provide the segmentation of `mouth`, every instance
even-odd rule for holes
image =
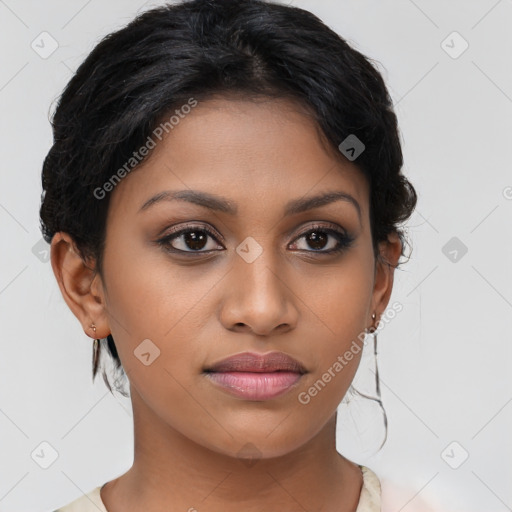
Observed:
[[[302,377],[307,371],[303,365],[293,358],[281,352],[274,352],[263,355],[247,352],[232,356],[204,369],[204,373],[212,383],[228,394],[247,400],[260,401],[268,400],[282,395],[297,386]]]
[[[261,354],[246,352],[245,353],[237,354],[224,359],[206,368],[204,372],[239,372],[266,373],[282,371],[298,373],[302,374],[307,372],[302,364],[290,356],[282,352],[273,352],[266,354]]]

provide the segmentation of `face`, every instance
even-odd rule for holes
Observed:
[[[198,444],[234,457],[250,442],[262,457],[278,457],[307,443],[332,419],[354,376],[361,356],[361,335],[372,323],[371,312],[382,313],[390,296],[392,274],[376,266],[370,233],[369,214],[369,189],[365,177],[353,163],[340,160],[321,139],[313,121],[288,100],[244,101],[218,98],[200,103],[155,148],[149,160],[120,181],[113,191],[108,213],[102,277],[96,275],[93,286],[102,301],[103,316],[93,320],[113,335],[123,365],[128,374],[132,393],[155,419]],[[213,378],[206,370],[227,357],[247,352],[263,355],[279,351],[301,363],[303,373],[282,371],[280,377],[224,373]],[[330,194],[332,199],[308,203],[309,199]],[[182,198],[171,196],[182,191]]]

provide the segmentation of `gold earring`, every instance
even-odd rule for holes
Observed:
[[[93,366],[93,380],[97,371],[99,359],[99,339],[96,338],[96,327],[94,323],[89,326],[93,329],[95,336],[94,335],[93,348],[93,354],[92,358]]]
[[[372,326],[370,328],[369,332],[372,333],[376,331],[376,327],[372,324]],[[376,314],[375,312],[371,314],[373,315],[371,316],[372,320],[375,320],[376,318]]]

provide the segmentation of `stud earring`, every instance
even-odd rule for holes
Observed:
[[[370,328],[369,332],[372,333],[376,331],[376,327],[375,327],[372,322],[372,326]],[[376,314],[375,312],[371,314],[373,315],[371,316],[372,320],[375,320],[376,318]]]

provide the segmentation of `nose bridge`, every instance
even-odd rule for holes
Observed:
[[[275,299],[279,295],[283,294],[283,284],[279,275],[279,255],[277,254],[270,237],[260,238],[258,242],[254,237],[248,237],[236,248],[237,256],[234,270],[239,286],[243,293],[253,295],[253,300],[260,296],[267,301]]]
[[[266,333],[283,324],[294,324],[296,320],[295,310],[288,287],[284,281],[283,274],[279,272],[283,263],[270,237],[263,238],[258,241],[251,237],[247,237],[236,249],[236,255],[231,274],[227,299],[224,303],[224,311],[223,315],[226,327],[243,324],[252,328],[256,333]]]

